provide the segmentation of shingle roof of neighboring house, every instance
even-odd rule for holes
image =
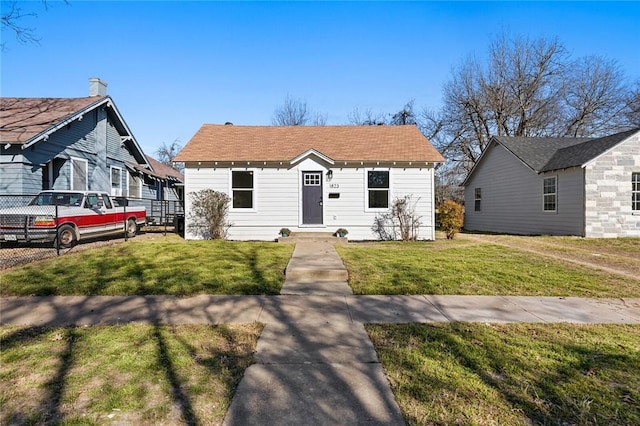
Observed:
[[[537,173],[573,167],[582,166],[615,146],[640,130],[634,129],[604,137],[596,138],[541,138],[507,137],[502,136],[494,137],[495,141],[507,149]]]
[[[138,164],[129,163],[128,165],[135,170],[147,174],[156,178],[163,179],[176,180],[184,183],[184,177],[182,173],[175,169],[153,158],[154,157],[146,156],[148,161],[153,170],[150,169]]]
[[[95,105],[105,101],[106,97],[99,96],[79,98],[10,98],[4,97],[0,98],[0,141],[4,143],[24,144],[56,125],[74,117]]]
[[[395,161],[444,162],[444,158],[439,153],[415,126],[244,126],[204,124],[187,144],[174,160],[183,162],[200,161],[290,161],[312,150],[335,161]]]

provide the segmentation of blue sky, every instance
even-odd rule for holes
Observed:
[[[483,59],[491,39],[501,32],[532,37],[558,37],[573,56],[600,55],[616,60],[632,82],[640,79],[640,2],[277,2],[73,1],[66,3],[49,0],[46,11],[41,1],[17,2],[24,11],[36,11],[38,18],[25,18],[24,25],[35,28],[40,44],[20,44],[5,30],[1,36],[6,48],[1,53],[1,96],[32,97],[79,97],[88,95],[88,78],[97,76],[108,83],[108,91],[144,150],[152,156],[158,146],[178,139],[184,145],[203,123],[231,123],[249,125],[270,125],[274,109],[283,103],[286,96],[303,99],[315,111],[326,114],[329,124],[348,124],[348,115],[356,108],[378,112],[395,112],[413,98],[417,107],[439,108],[443,84],[450,78],[452,69],[471,54]],[[9,2],[2,0],[3,11]]]

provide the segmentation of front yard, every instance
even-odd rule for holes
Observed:
[[[495,244],[490,240],[482,241],[461,239],[411,243],[394,242],[374,243],[355,243],[336,247],[349,272],[349,280],[354,294],[433,294],[610,297],[640,297],[640,274],[634,278],[562,260],[562,251],[589,256],[604,265],[630,264],[630,268],[640,268],[640,239],[594,240],[554,238],[542,248],[554,256],[545,256],[520,249]],[[0,295],[138,295],[167,294],[187,297],[198,294],[278,294],[282,285],[285,269],[293,249],[291,244],[219,241],[185,241],[175,237],[160,237],[152,240],[136,241],[73,253],[0,272]],[[544,245],[544,238],[505,237],[524,247],[524,240]]]
[[[290,258],[293,249],[293,245],[272,243],[216,241],[184,241],[175,235],[140,241],[133,239],[128,242],[64,255],[28,265],[13,268],[0,274],[1,285],[0,295],[40,296],[49,295],[162,295],[190,296],[198,294],[278,294],[283,283],[283,272]]]
[[[559,253],[548,256],[527,251],[525,242],[538,241],[536,237],[516,237],[504,236],[502,241],[511,241],[512,247],[494,244],[490,238],[482,241],[461,238],[412,243],[394,242],[350,244],[336,247],[349,272],[350,284],[355,294],[424,294],[556,296],[594,297],[640,297],[640,274],[633,278],[566,261]],[[637,267],[640,263],[640,239],[606,240],[561,239],[565,250],[578,250],[601,254],[606,249],[607,256],[592,256],[602,263],[608,261],[619,262],[622,257]],[[552,248],[548,242],[543,249],[551,253]],[[512,246],[521,245],[521,249]]]
[[[411,425],[467,424],[488,425],[552,424],[557,425],[640,424],[640,325],[500,324],[437,323],[366,326],[407,422]],[[43,327],[0,326],[0,424],[221,424],[244,370],[254,361],[253,354],[262,326],[258,324],[202,326],[160,326],[131,324],[114,326],[41,328]],[[586,240],[543,237],[533,240],[493,236],[482,241],[465,238],[414,243],[357,243],[336,247],[350,273],[350,282],[355,294],[459,294],[544,295],[594,297],[640,297],[640,280],[606,269],[640,265],[640,240]],[[188,242],[172,237],[141,240],[87,250],[0,272],[0,295],[104,295],[171,294],[185,297],[198,294],[279,294],[293,246],[286,244],[216,241]],[[602,270],[562,258],[583,261],[592,259]]]

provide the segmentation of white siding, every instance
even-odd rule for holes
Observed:
[[[633,172],[640,172],[640,133],[637,133],[612,150],[597,158],[585,167],[586,210],[586,236],[611,238],[620,237],[640,237],[640,212],[633,213],[631,203],[631,176]]]
[[[254,171],[254,209],[247,211],[230,209],[229,220],[232,224],[229,233],[229,239],[248,240],[276,240],[280,228],[288,228],[292,231],[316,232],[334,232],[339,228],[346,228],[349,232],[348,237],[353,240],[370,240],[376,238],[371,229],[376,212],[365,211],[366,193],[365,189],[366,167],[330,167],[333,173],[331,181],[327,177],[328,165],[308,159],[289,169],[284,167],[276,168],[269,167],[245,168]],[[391,198],[412,195],[422,222],[419,234],[419,239],[434,239],[433,182],[433,168],[394,168],[390,169]],[[195,239],[199,236],[189,230],[190,199],[189,193],[209,188],[230,194],[230,168],[208,168],[186,167],[185,172],[185,203],[187,226],[186,239]],[[302,226],[301,195],[301,171],[323,171],[323,226]],[[339,198],[329,198],[329,193],[339,193]],[[242,168],[233,168],[233,170],[245,170]],[[385,170],[389,168],[379,167]]]
[[[465,219],[464,226],[466,230],[531,235],[543,234],[558,235],[584,235],[583,198],[583,175],[581,167],[538,175],[501,146],[492,142],[465,187]],[[553,212],[543,212],[543,179],[553,176],[557,176],[557,210]],[[481,188],[481,212],[474,211],[474,188]]]

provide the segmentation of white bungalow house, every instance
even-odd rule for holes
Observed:
[[[640,128],[600,138],[546,138],[494,137],[464,182],[465,192],[465,219],[464,226],[465,230],[532,235],[571,235],[587,237],[640,237]]]
[[[418,239],[435,239],[434,218],[434,168],[445,160],[415,126],[245,126],[204,124],[174,160],[185,164],[185,187],[186,239],[196,239],[206,237],[192,226],[190,193],[211,189],[228,194],[231,200],[228,219],[231,224],[227,237],[238,240],[275,240],[281,228],[307,232],[334,232],[339,228],[347,228],[349,239],[368,240],[377,238],[371,229],[376,215],[389,211],[395,198],[410,195],[421,218]]]

